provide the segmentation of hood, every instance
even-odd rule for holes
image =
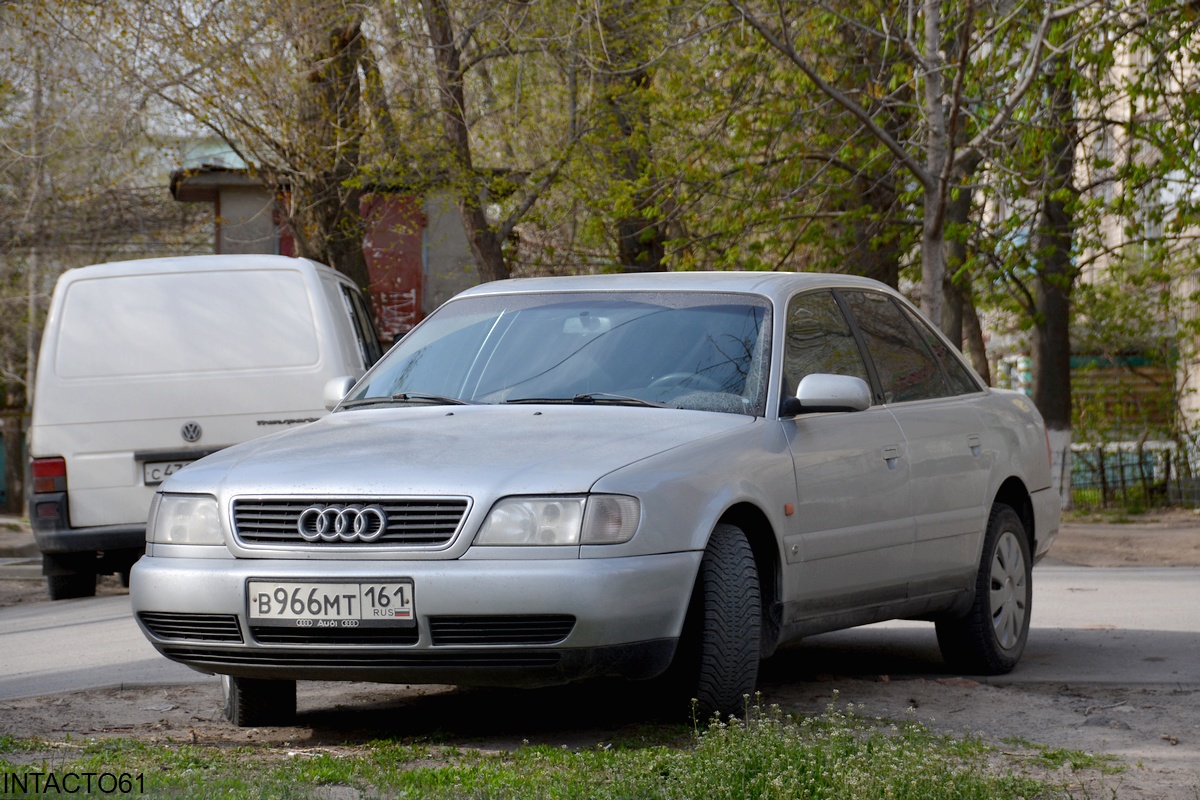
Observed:
[[[332,414],[315,423],[232,447],[187,467],[163,484],[163,491],[239,494],[393,495],[397,494],[487,496],[533,493],[584,493],[601,477],[614,470],[684,444],[753,423],[754,417],[733,414],[654,408],[580,406],[502,406],[490,405],[359,409]]]

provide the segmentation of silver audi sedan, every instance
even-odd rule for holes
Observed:
[[[782,643],[806,635],[894,618],[930,620],[948,664],[970,674],[1011,671],[1024,650],[1031,614],[1031,568],[1048,550],[1060,524],[1043,423],[1028,397],[986,387],[947,340],[900,295],[875,281],[832,275],[743,272],[616,275],[500,281],[455,296],[406,336],[360,380],[333,381],[326,394],[333,413],[317,422],[222,450],[163,482],[149,515],[146,552],[131,575],[132,608],[145,635],[164,656],[224,678],[226,714],[235,725],[283,724],[295,715],[296,679],[535,686],[606,676],[655,681],[704,713],[737,713],[755,686],[759,662]]]

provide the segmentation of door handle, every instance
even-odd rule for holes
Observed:
[[[897,446],[885,446],[883,449],[883,456],[889,470],[893,470],[897,467],[900,454],[899,447]]]
[[[974,457],[979,457],[981,454],[981,438],[977,435],[968,435],[968,442],[971,452]]]

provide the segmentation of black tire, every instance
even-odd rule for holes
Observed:
[[[669,678],[680,689],[686,690],[689,705],[698,721],[708,720],[713,714],[742,716],[746,707],[746,697],[754,693],[759,665],[762,615],[759,578],[752,550],[743,531],[733,525],[719,524],[714,529],[702,558],[686,621]]]
[[[990,514],[975,587],[975,595],[970,610],[962,617],[939,620],[936,624],[938,644],[945,660],[954,670],[968,674],[997,675],[1009,672],[1016,666],[1025,648],[1031,619],[1032,599],[1032,564],[1027,533],[1019,516],[1010,506],[996,503]]]
[[[96,596],[96,574],[92,572],[72,572],[65,574],[47,575],[47,586],[49,598],[53,601]]]
[[[296,715],[296,682],[291,680],[252,679],[221,675],[224,700],[224,715],[234,725],[240,727],[282,726],[294,723]]]

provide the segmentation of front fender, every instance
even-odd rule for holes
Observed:
[[[728,509],[743,502],[759,507],[777,534],[777,545],[788,526],[785,504],[797,504],[793,462],[780,422],[763,418],[751,424],[669,450],[611,472],[596,482],[591,491],[634,495],[640,499],[642,506],[641,526],[632,540],[624,545],[582,546],[580,556],[586,558],[643,555],[704,549],[713,528]]]

